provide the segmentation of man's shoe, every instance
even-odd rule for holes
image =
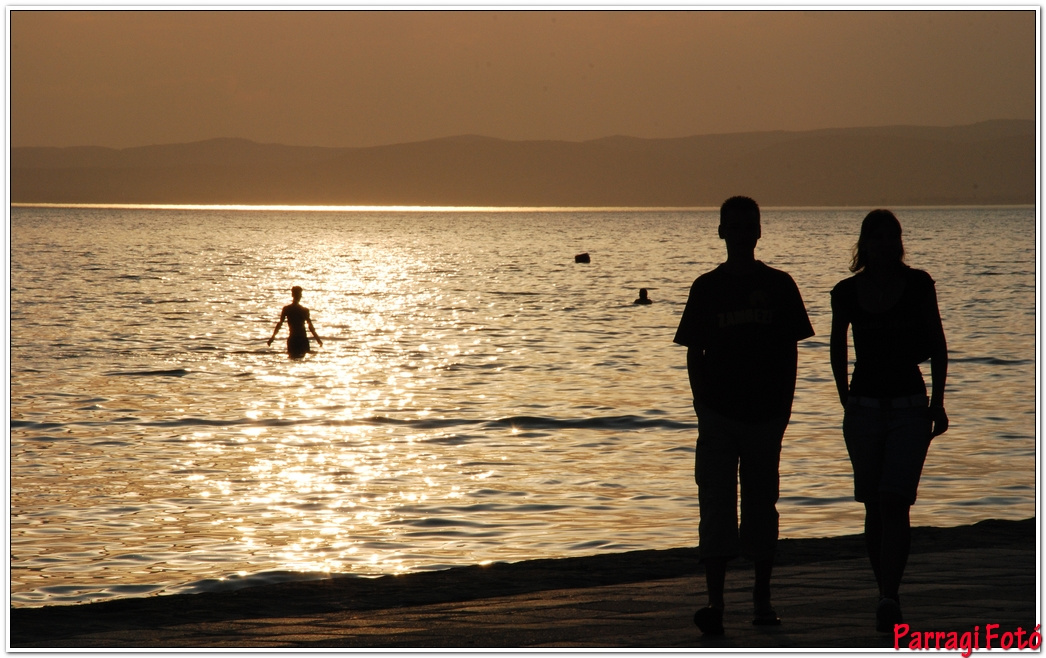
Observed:
[[[760,606],[756,608],[752,622],[756,626],[777,626],[781,625],[781,619],[777,616],[776,612],[772,606],[768,605],[764,607]]]
[[[724,635],[723,616],[723,610],[712,606],[708,606],[697,611],[694,616],[694,622],[704,635]]]

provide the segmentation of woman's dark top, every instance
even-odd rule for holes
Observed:
[[[855,363],[849,391],[854,396],[888,398],[926,394],[926,387],[918,364],[930,358],[934,336],[939,329],[940,321],[934,281],[927,272],[905,266],[903,270],[904,290],[896,303],[885,311],[872,313],[861,307],[858,294],[858,280],[866,274],[861,273],[839,282],[832,291],[832,312],[837,318],[844,319],[852,327],[855,356]],[[933,327],[934,318],[939,328]]]

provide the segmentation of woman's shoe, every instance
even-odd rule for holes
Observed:
[[[887,597],[881,597],[878,604],[876,612],[876,628],[878,632],[887,633],[893,633],[895,625],[903,622],[903,618],[898,601]]]

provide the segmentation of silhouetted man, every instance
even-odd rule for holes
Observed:
[[[292,303],[283,307],[280,318],[267,344],[271,345],[285,320],[288,324],[289,334],[287,341],[287,354],[293,358],[301,358],[310,351],[309,339],[306,333],[306,326],[321,347],[323,342],[316,333],[311,321],[309,309],[299,304],[302,294],[302,288],[295,285],[292,289]]]
[[[699,530],[701,559],[705,566],[709,605],[697,611],[694,620],[704,634],[722,634],[726,562],[740,554],[755,561],[754,625],[775,625],[781,623],[771,605],[770,582],[778,534],[779,461],[783,435],[789,420],[796,381],[797,342],[814,334],[798,288],[790,276],[755,259],[754,251],[761,234],[759,207],[748,197],[731,197],[721,207],[718,234],[726,243],[727,261],[694,281],[674,341],[687,347],[687,367],[700,432],[696,445],[695,477],[699,490],[700,519]],[[740,526],[737,515],[737,489],[739,478],[741,493]]]

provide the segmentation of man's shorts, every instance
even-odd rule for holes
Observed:
[[[729,418],[705,408],[698,410],[699,437],[696,444],[695,475],[699,490],[700,520],[699,530],[701,558],[745,556],[754,559],[772,556],[777,542],[779,518],[776,506],[779,495],[779,468],[782,439],[789,420],[787,415],[769,421],[749,422]],[[738,516],[738,494],[740,482],[740,520]]]

